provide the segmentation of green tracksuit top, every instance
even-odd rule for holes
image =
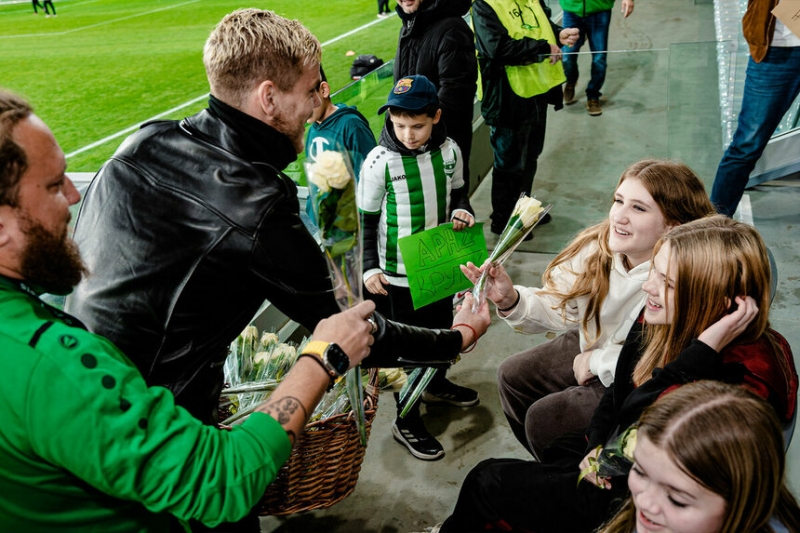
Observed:
[[[110,341],[84,330],[77,320],[43,303],[30,287],[0,276],[0,407],[4,420],[0,428],[0,532],[142,532],[167,531],[169,512],[182,520],[197,519],[209,525],[241,518],[252,508],[290,454],[291,444],[282,427],[267,414],[257,413],[231,432],[205,426],[175,404],[171,393],[163,387],[148,387],[138,370]]]

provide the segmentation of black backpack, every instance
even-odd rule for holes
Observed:
[[[350,70],[351,79],[356,80],[360,79],[365,75],[383,65],[384,61],[376,56],[374,55],[363,54],[358,56],[354,61]]]

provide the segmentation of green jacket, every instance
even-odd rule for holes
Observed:
[[[85,330],[77,319],[44,304],[27,285],[0,276],[0,407],[4,420],[0,428],[0,531],[63,532],[101,531],[111,533],[156,532],[168,530],[168,512],[182,520],[197,519],[208,525],[240,519],[253,507],[289,456],[292,447],[282,427],[268,415],[256,412],[243,424],[228,432],[204,425],[174,403],[173,395],[164,387],[148,387],[136,367],[109,341]]]
[[[559,0],[562,10],[582,16],[604,11],[607,11],[613,8],[615,0]]]

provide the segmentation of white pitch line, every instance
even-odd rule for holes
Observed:
[[[180,110],[197,102],[208,97],[208,93],[207,93],[196,98],[150,118],[97,141],[83,147],[70,153],[65,155],[67,159],[106,143],[114,139],[136,130],[140,128],[145,123],[156,120]]]
[[[122,21],[149,15],[163,11],[172,9],[190,4],[199,2],[201,0],[190,0],[190,1],[162,8],[115,19],[108,20],[97,23],[60,32],[37,33],[27,34],[1,35],[0,39],[8,39],[34,37],[40,38],[46,36],[61,36],[79,32],[97,27],[116,23]]]
[[[147,119],[132,126],[126,128],[65,155],[66,158],[70,158],[104,144],[110,141],[134,131],[138,129],[144,124],[151,121],[156,120],[180,110],[208,97],[210,93],[206,93],[164,112]],[[368,23],[350,31],[333,38],[321,44],[322,48],[343,38],[350,36],[385,20],[385,18]]]

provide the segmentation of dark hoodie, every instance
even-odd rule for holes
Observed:
[[[395,82],[406,75],[425,75],[436,86],[442,112],[442,120],[446,126],[448,135],[456,142],[461,150],[465,164],[465,182],[469,182],[468,173],[472,134],[473,103],[477,88],[477,64],[473,32],[463,18],[470,10],[471,0],[424,0],[415,13],[406,15],[398,5],[396,10],[403,23],[400,33],[394,67]]]

